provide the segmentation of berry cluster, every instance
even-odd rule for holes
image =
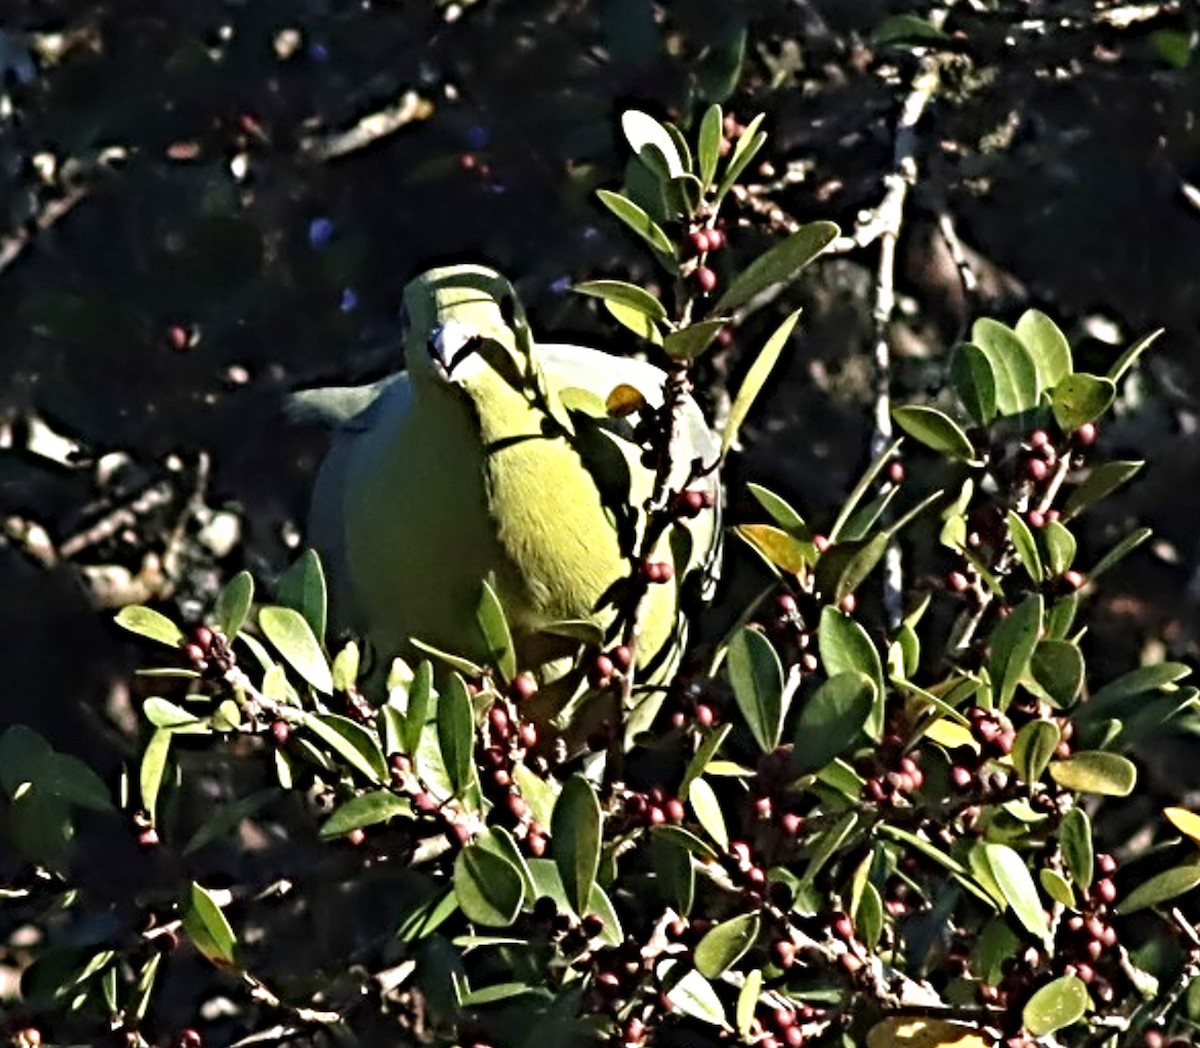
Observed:
[[[718,284],[718,276],[712,268],[706,264],[709,255],[721,250],[727,245],[727,239],[723,229],[710,225],[692,227],[686,234],[682,244],[684,252],[694,257],[697,262],[691,274],[691,279],[695,287],[703,294],[708,294],[714,291]]]
[[[1005,715],[995,710],[974,706],[967,711],[971,734],[979,749],[968,745],[956,747],[951,754],[950,782],[956,790],[963,791],[986,789],[1003,789],[1008,783],[1007,772],[987,769],[988,762],[1010,755],[1017,732]]]
[[[889,731],[884,737],[879,748],[869,756],[862,758],[858,761],[857,769],[866,780],[862,789],[862,798],[876,803],[892,805],[903,802],[912,794],[919,792],[924,784],[924,774],[919,765],[920,755],[919,751],[905,752],[903,736],[894,731]]]
[[[227,640],[221,632],[199,624],[191,630],[189,635],[181,645],[184,654],[193,669],[202,674],[223,675],[233,669],[236,664],[236,658]]]
[[[1100,876],[1092,884],[1086,895],[1081,912],[1071,915],[1061,924],[1055,959],[1055,964],[1061,964],[1063,974],[1073,974],[1086,984],[1094,998],[1104,1003],[1110,1003],[1116,995],[1111,981],[1120,975],[1120,969],[1113,951],[1118,943],[1118,933],[1106,919],[1110,907],[1115,903],[1118,893],[1112,877],[1119,865],[1112,854],[1102,853],[1096,856],[1095,867]]]
[[[751,1034],[754,1041],[760,1048],[801,1048],[807,1042],[801,1024],[810,1020],[818,1015],[816,1009],[806,1004],[801,1004],[793,1008],[782,1005],[771,1009],[762,1009],[752,1023]]]
[[[622,806],[628,828],[647,827],[668,824],[682,824],[686,816],[686,811],[683,803],[678,797],[670,796],[659,786],[644,792],[631,791],[625,795]]]

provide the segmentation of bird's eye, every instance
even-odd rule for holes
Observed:
[[[510,294],[505,294],[501,299],[499,306],[502,318],[505,324],[511,327],[514,324],[516,316],[516,305],[515,298]]]

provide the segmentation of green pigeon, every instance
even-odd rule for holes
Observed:
[[[333,440],[315,481],[308,536],[326,564],[334,622],[366,637],[381,659],[416,656],[412,640],[479,662],[489,655],[476,615],[487,580],[505,610],[520,668],[546,683],[572,676],[579,683],[588,657],[617,642],[618,606],[630,583],[656,473],[634,426],[663,403],[665,372],[650,364],[573,345],[535,343],[511,283],[482,265],[457,265],[429,270],[405,288],[405,372],[364,387],[303,391],[295,396],[299,412],[334,424]],[[695,401],[685,398],[669,490],[693,492],[690,518],[675,520],[658,543],[653,559],[672,565],[671,580],[650,585],[641,606],[635,682],[661,684],[675,672],[685,643],[689,596],[708,599],[716,580],[720,549],[719,445]],[[609,413],[613,401],[634,409],[632,413]]]

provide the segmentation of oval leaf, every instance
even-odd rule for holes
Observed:
[[[1124,915],[1157,905],[1186,893],[1200,884],[1200,863],[1191,863],[1167,870],[1150,878],[1136,886],[1116,907],[1116,913]]]
[[[323,840],[339,837],[355,829],[386,822],[397,816],[412,817],[412,807],[408,800],[384,790],[360,794],[339,806],[322,825],[319,834]]]
[[[1077,645],[1068,641],[1055,639],[1045,639],[1038,642],[1030,661],[1030,672],[1036,685],[1060,708],[1073,704],[1083,685],[1085,670],[1083,655]]]
[[[508,927],[516,919],[524,899],[524,888],[521,876],[517,869],[499,855],[474,843],[462,849],[454,863],[454,891],[460,907],[470,922],[490,927]]]
[[[331,694],[333,690],[332,676],[329,664],[311,627],[303,615],[291,608],[276,606],[265,606],[259,610],[259,624],[264,634],[283,658],[305,681],[321,694]]]
[[[1004,844],[985,844],[984,850],[989,868],[996,883],[1011,909],[1022,925],[1032,934],[1049,946],[1050,934],[1045,913],[1032,876],[1024,861],[1016,851]]]
[[[1001,709],[1007,708],[1020,681],[1027,669],[1041,631],[1043,612],[1043,598],[1039,595],[1033,595],[1025,600],[997,625],[992,634],[989,667],[994,696],[995,705]]]
[[[1076,884],[1086,891],[1093,881],[1094,851],[1090,818],[1081,808],[1075,807],[1068,811],[1061,822],[1059,830],[1059,841],[1067,869]]]
[[[1200,816],[1184,808],[1178,807],[1169,807],[1163,810],[1166,818],[1182,833],[1200,845]]]
[[[1012,754],[1013,763],[1018,773],[1025,782],[1031,784],[1038,781],[1052,758],[1059,744],[1061,736],[1060,728],[1054,722],[1042,719],[1035,719],[1026,724],[1017,734],[1013,747]]]
[[[797,723],[792,757],[794,770],[799,774],[817,771],[846,750],[859,737],[876,701],[876,687],[870,676],[855,670],[835,674],[824,682],[805,703]]]
[[[1046,551],[1049,572],[1052,577],[1061,576],[1073,563],[1076,551],[1076,540],[1070,531],[1058,521],[1048,521],[1041,530],[1042,544]]]
[[[882,732],[884,689],[882,665],[879,653],[865,629],[849,615],[828,604],[822,611],[818,631],[818,642],[821,661],[826,672],[831,677],[846,672],[859,672],[867,675],[875,685],[874,707],[866,725],[867,734],[877,740]]]
[[[689,783],[688,799],[699,823],[718,845],[723,853],[730,845],[728,833],[718,799],[710,784],[704,778],[696,778]]]
[[[793,331],[800,315],[800,310],[796,310],[786,318],[768,339],[749,369],[732,405],[721,439],[722,453],[726,452],[736,441],[740,428],[767,380]],[[718,305],[718,312],[724,307]]]
[[[621,122],[624,135],[632,150],[652,168],[662,165],[664,174],[671,178],[685,174],[685,169],[674,140],[665,127],[649,114],[636,110],[628,110],[622,114]]]
[[[597,280],[574,285],[573,291],[622,305],[652,320],[665,321],[668,316],[666,309],[652,294],[637,286],[626,282],[614,280]]]
[[[515,648],[503,607],[493,587],[485,580],[483,584],[479,603],[476,610],[476,619],[488,650],[488,658],[497,669],[504,681],[510,681],[517,673]]]
[[[1109,379],[1081,373],[1067,376],[1053,388],[1051,396],[1052,409],[1056,420],[1063,431],[1069,433],[1105,414],[1115,398],[1115,384]]]
[[[951,360],[950,377],[952,385],[959,399],[968,413],[978,425],[986,425],[994,418],[996,411],[996,379],[987,355],[979,347],[965,342],[956,349]]]
[[[1084,1016],[1091,1004],[1086,985],[1077,976],[1067,975],[1058,978],[1037,990],[1026,1003],[1022,1011],[1022,1020],[1027,1031],[1035,1037],[1042,1037],[1077,1022]]]
[[[597,189],[597,196],[606,207],[629,228],[644,240],[654,249],[670,259],[675,256],[675,246],[659,225],[637,204],[622,194],[603,189]]]
[[[1099,751],[1082,751],[1064,760],[1052,763],[1049,768],[1051,777],[1062,787],[1078,792],[1121,797],[1130,795],[1136,783],[1136,768],[1131,761],[1121,755]]]
[[[1044,573],[1036,542],[1028,526],[1022,518],[1012,510],[1007,513],[1007,528],[1010,540],[1022,565],[1035,584],[1041,583],[1044,577]]]
[[[247,571],[243,570],[235,574],[223,588],[215,604],[213,614],[217,628],[230,640],[236,637],[244,624],[253,601],[254,589],[253,576]]]
[[[291,608],[303,615],[317,639],[323,641],[326,628],[327,591],[324,573],[318,554],[311,549],[305,551],[298,560],[289,567],[280,578],[277,588],[277,601],[279,605]]]
[[[599,864],[601,843],[602,817],[598,799],[590,782],[580,775],[575,775],[565,784],[554,808],[551,825],[554,857],[567,897],[577,914],[585,915]]]
[[[1132,478],[1145,464],[1141,461],[1111,461],[1094,468],[1085,480],[1069,496],[1063,508],[1062,513],[1064,519],[1071,519],[1093,504],[1101,500]]]
[[[473,781],[475,732],[474,713],[470,695],[464,682],[459,674],[452,672],[447,688],[439,700],[437,710],[437,736],[443,763],[456,796],[461,794]]]
[[[973,445],[961,428],[947,415],[931,406],[909,405],[893,409],[892,416],[897,425],[912,438],[932,449],[951,458],[970,461],[974,456]]]
[[[760,918],[756,912],[740,915],[711,928],[696,946],[694,957],[695,968],[707,979],[717,979],[730,968],[747,952],[757,939],[760,927]]]
[[[1055,323],[1044,313],[1032,309],[1026,311],[1017,322],[1015,332],[1034,359],[1040,383],[1043,389],[1053,389],[1071,373],[1073,365],[1071,349],[1067,338]]]
[[[114,621],[123,628],[147,638],[172,647],[179,647],[185,640],[182,630],[166,616],[143,605],[130,605],[121,609],[115,617]]]
[[[971,341],[986,354],[996,380],[996,403],[1000,414],[1007,416],[1031,409],[1037,405],[1040,392],[1037,368],[1033,356],[1013,330],[991,318],[978,318],[971,329]]]
[[[381,784],[388,779],[387,765],[378,742],[365,727],[343,716],[333,714],[307,715],[302,723],[342,759],[345,763],[376,784]]]
[[[214,963],[223,966],[231,966],[235,963],[236,937],[222,911],[211,894],[198,883],[192,882],[183,912],[183,927],[185,932],[200,953]]]
[[[736,309],[770,288],[793,281],[840,233],[838,226],[831,222],[819,221],[804,225],[775,246],[757,257],[732,283],[718,301],[714,308],[718,312],[726,312]]]
[[[737,704],[755,739],[764,752],[770,752],[778,745],[783,719],[783,673],[779,658],[770,642],[761,632],[745,627],[736,634],[729,645],[727,656],[727,671]]]

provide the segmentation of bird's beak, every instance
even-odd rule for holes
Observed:
[[[450,317],[431,331],[429,339],[429,352],[437,368],[448,379],[458,365],[474,354],[480,344],[480,335],[470,327]]]

